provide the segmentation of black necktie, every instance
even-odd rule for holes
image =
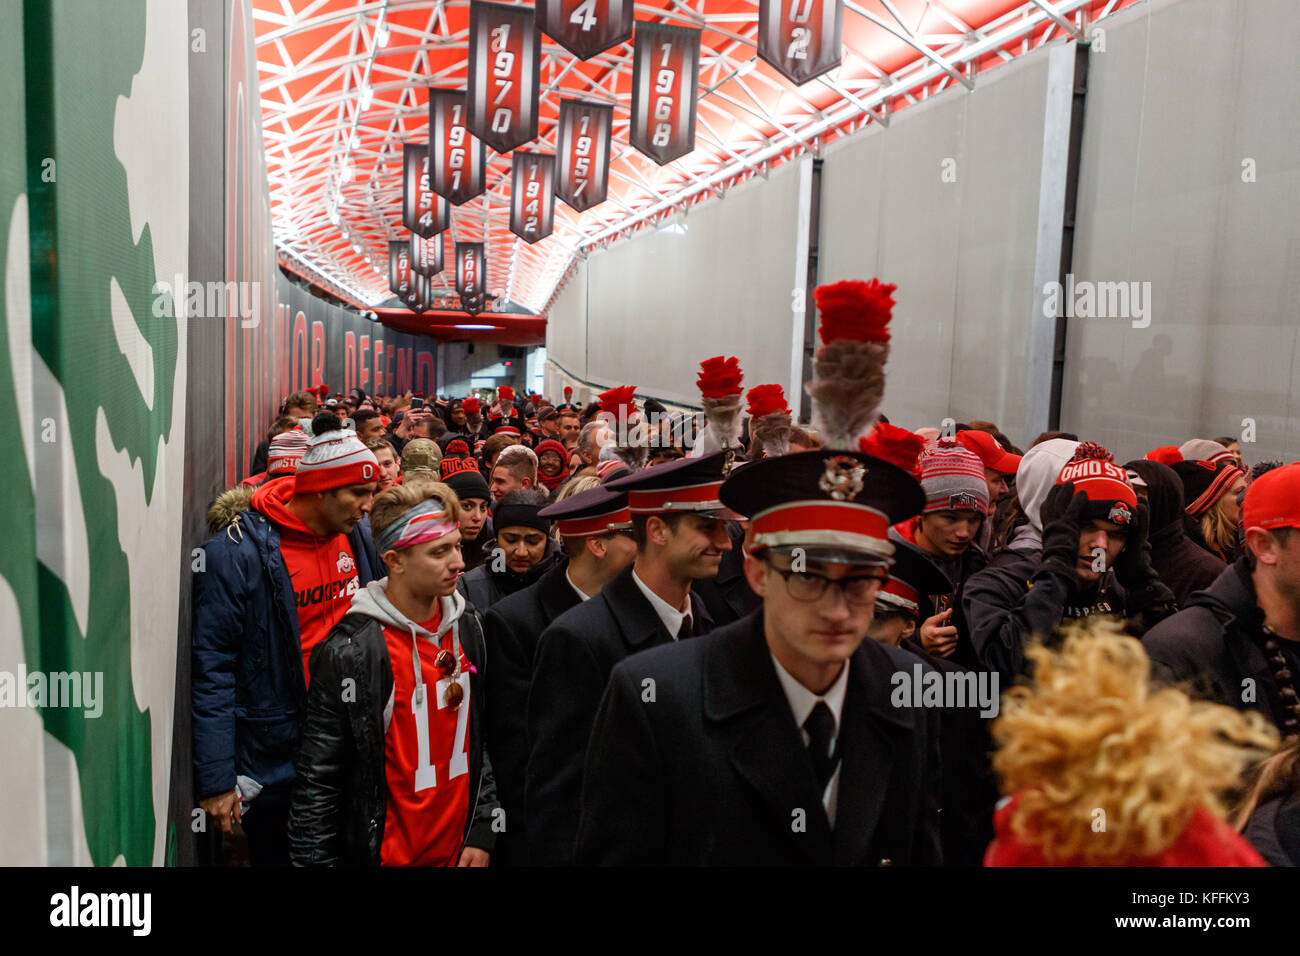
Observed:
[[[677,639],[680,640],[694,636],[693,623],[693,617],[690,613],[683,617],[677,633]]]
[[[834,726],[834,719],[831,711],[825,702],[819,701],[814,707],[803,725],[803,729],[809,734],[808,749],[819,785],[819,791],[823,793],[834,772],[839,756],[837,752],[832,754],[831,749]]]

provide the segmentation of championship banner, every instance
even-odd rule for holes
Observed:
[[[483,144],[470,133],[466,124],[466,95],[459,91],[431,89],[429,93],[429,144],[430,174],[429,185],[432,191],[454,205],[459,205],[483,193],[485,180],[485,152]]]
[[[458,242],[455,247],[456,257],[456,289],[462,298],[473,298],[483,295],[486,281],[486,259],[483,243],[463,243]]]
[[[691,152],[694,148],[698,75],[701,39],[701,30],[639,21],[636,25],[634,41],[634,68],[629,139],[632,146],[659,164],[664,165]]]
[[[428,148],[423,144],[403,144],[403,180],[402,225],[411,232],[427,237],[441,233],[449,225],[449,208],[446,201],[430,191],[428,172]]]
[[[469,131],[501,154],[536,138],[538,122],[540,36],[533,12],[527,7],[472,1],[470,7],[468,79],[466,99]]]
[[[537,0],[535,8],[538,28],[580,59],[586,60],[632,38],[634,26],[633,16],[634,8],[633,0]]]
[[[512,179],[509,227],[511,232],[530,244],[548,236],[552,233],[554,216],[555,156],[517,150],[512,155]]]
[[[480,294],[479,296],[468,298],[464,296],[461,297],[461,306],[464,311],[471,315],[475,315],[483,311],[485,306],[485,297]]]
[[[443,238],[441,234],[430,238],[422,237],[412,232],[410,239],[410,254],[411,268],[414,272],[427,277],[431,277],[441,272],[444,266],[443,253]]]
[[[389,261],[389,287],[391,291],[405,302],[411,291],[409,247],[407,243],[399,241],[390,241],[388,245]]]
[[[794,84],[801,85],[839,66],[841,60],[843,0],[759,0],[758,55]]]
[[[561,99],[557,135],[557,169],[555,194],[579,214],[604,201],[607,193],[613,106],[578,100]]]
[[[413,274],[414,301],[411,306],[412,310],[418,313],[422,313],[430,307],[433,297],[430,276],[418,273]]]

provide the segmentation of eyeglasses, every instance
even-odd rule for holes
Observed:
[[[459,669],[457,660],[449,650],[441,650],[435,659],[434,665],[450,682],[444,693],[444,704],[453,709],[457,709],[463,701],[464,691],[462,686],[456,679]]]
[[[848,577],[833,580],[825,576],[809,572],[797,572],[777,567],[769,563],[770,567],[784,578],[791,597],[802,602],[811,603],[820,600],[832,585],[841,590],[848,604],[863,607],[874,604],[878,586],[885,580],[885,576],[876,574]]]

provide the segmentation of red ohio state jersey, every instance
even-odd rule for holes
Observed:
[[[445,634],[439,647],[419,637],[419,656],[424,685],[423,701],[416,700],[411,633],[386,626],[383,630],[394,675],[393,708],[385,733],[385,769],[388,793],[384,836],[381,848],[382,866],[454,866],[458,862],[471,802],[469,744],[470,695],[469,662],[461,649],[459,678],[464,697],[457,709],[444,703],[449,682],[434,664],[440,649],[452,650],[451,633]],[[435,630],[436,619],[422,626]]]

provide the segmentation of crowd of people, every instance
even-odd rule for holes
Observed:
[[[1295,865],[1300,859],[1300,463],[1246,462],[1236,440],[1189,438],[1123,464],[1089,436],[1047,431],[1022,450],[989,420],[908,430],[882,416],[893,287],[873,280],[819,287],[820,343],[809,384],[811,423],[797,426],[779,385],[744,388],[738,361],[718,356],[700,363],[700,412],[675,412],[623,385],[583,405],[500,389],[463,398],[296,392],[286,398],[246,480],[213,502],[192,627],[193,756],[199,805],[227,834],[242,829],[253,865],[772,865]]]

